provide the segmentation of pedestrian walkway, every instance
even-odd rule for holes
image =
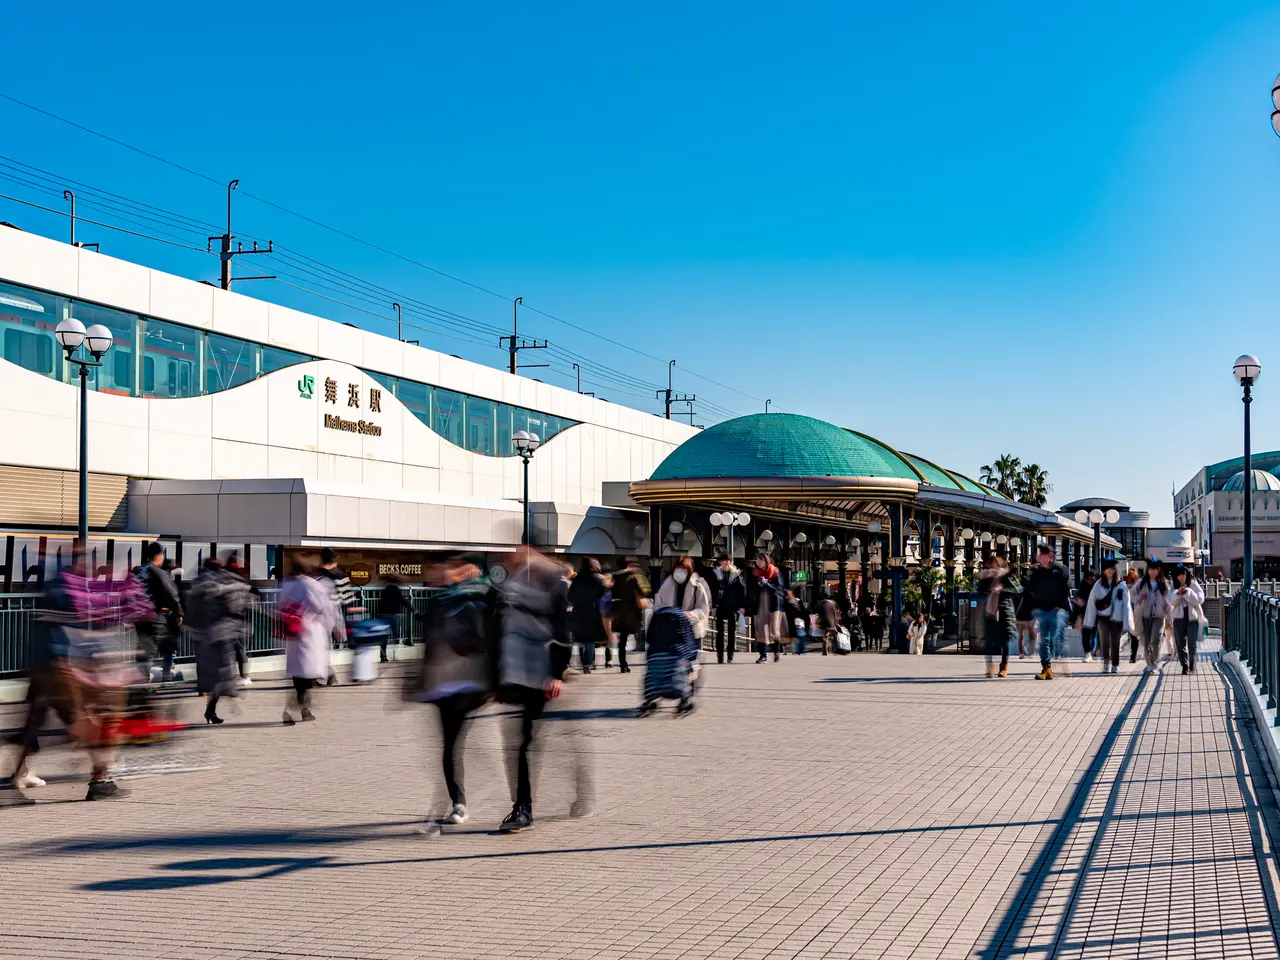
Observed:
[[[240,716],[183,744],[204,762],[130,782],[134,797],[110,804],[60,803],[83,795],[83,783],[55,781],[33,793],[42,804],[0,809],[0,893],[8,907],[0,938],[1,957],[233,958],[259,960],[461,957],[636,958],[1275,957],[1274,798],[1256,752],[1247,708],[1208,652],[1191,678],[1169,665],[1149,677],[1125,663],[1118,678],[1076,661],[1069,677],[1037,683],[1037,662],[1014,660],[1009,680],[984,680],[982,657],[790,656],[777,664],[708,665],[701,709],[690,717],[631,718],[641,674],[573,677],[549,733],[532,833],[503,837],[493,831],[509,805],[501,767],[500,710],[476,721],[467,745],[469,824],[430,838],[416,828],[427,812],[442,812],[428,711],[400,706],[390,685],[321,690],[316,723],[279,727],[280,684],[256,683]],[[595,768],[596,815],[571,821],[567,748],[587,750]],[[42,775],[70,775],[75,764],[51,749],[38,757]]]

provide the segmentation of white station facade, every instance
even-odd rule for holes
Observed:
[[[115,343],[90,381],[88,424],[91,546],[95,562],[119,577],[137,562],[144,539],[160,539],[189,576],[213,549],[247,550],[253,577],[262,579],[294,549],[333,545],[366,582],[392,572],[414,579],[431,550],[465,548],[498,554],[520,543],[524,468],[509,439],[522,428],[543,438],[529,471],[534,544],[558,552],[645,555],[648,547],[648,514],[627,500],[627,483],[647,478],[669,453],[697,431],[685,425],[339,323],[14,229],[0,226],[0,413],[6,426],[0,452],[0,536],[5,537],[6,580],[15,585],[66,561],[76,519],[79,396],[75,368],[63,360],[53,329],[66,316],[111,328]]]

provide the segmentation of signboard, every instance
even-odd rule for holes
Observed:
[[[805,583],[809,582],[809,571],[796,571],[791,574],[790,578],[791,582],[798,583]]]
[[[351,566],[348,572],[348,575],[352,583],[357,586],[364,586],[369,584],[372,578],[372,570],[369,564],[363,563],[356,563]]]
[[[1148,527],[1146,533],[1147,559],[1154,559],[1164,563],[1195,563],[1195,546],[1193,540],[1193,531],[1189,528],[1160,528]]]

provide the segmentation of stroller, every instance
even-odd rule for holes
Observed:
[[[656,711],[659,698],[677,700],[676,715],[684,715],[694,709],[694,696],[697,686],[697,663],[700,645],[694,634],[693,625],[687,613],[679,607],[665,607],[654,612],[651,618],[646,639],[646,669],[643,692],[643,703],[639,711],[639,716],[647,716]]]

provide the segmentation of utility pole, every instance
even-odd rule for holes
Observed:
[[[244,255],[273,253],[273,241],[268,241],[267,249],[259,249],[255,240],[251,250],[245,250],[242,243],[233,251],[232,246],[233,237],[232,228],[232,192],[238,187],[239,179],[229,181],[227,188],[227,221],[226,231],[223,235],[210,237],[207,249],[211,252],[213,240],[220,240],[220,287],[225,290],[231,290],[232,278],[232,261],[235,256]],[[240,280],[254,280],[275,279],[275,276],[252,276],[234,278]]]
[[[517,375],[519,367],[518,354],[520,350],[529,349],[546,349],[549,343],[544,339],[540,344],[536,339],[531,342],[520,338],[518,332],[518,308],[523,302],[523,297],[517,297],[513,302],[513,331],[511,335],[499,337],[499,345],[508,347],[509,353],[509,372],[513,375]],[[525,368],[548,368],[550,364],[525,364]]]
[[[402,306],[398,303],[393,303],[392,306],[396,314],[397,330],[397,340],[403,342],[402,331]]]
[[[65,189],[63,193],[64,200],[70,200],[70,242],[72,246],[76,246],[75,233],[76,218],[75,209],[75,204],[76,200],[74,192]]]
[[[655,391],[655,397],[664,400],[665,411],[664,415],[667,420],[671,420],[671,403],[691,403],[696,400],[696,395],[682,395],[673,393],[672,376],[676,360],[669,361],[668,374],[668,387],[664,390],[660,389]],[[692,424],[692,407],[690,418]]]

